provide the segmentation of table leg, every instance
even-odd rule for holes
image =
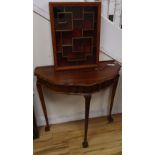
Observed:
[[[83,97],[85,97],[85,123],[84,136],[84,140],[82,144],[83,146],[83,148],[87,148],[88,147],[87,136],[88,128],[89,114],[90,105],[91,95],[87,95]]]
[[[119,77],[119,75],[115,78],[112,89],[111,100],[109,112],[108,119],[109,122],[113,122],[113,119],[111,114],[113,106],[114,98],[117,86]]]
[[[44,115],[46,122],[45,131],[49,131],[50,129],[48,121],[47,112],[45,103],[43,93],[42,87],[40,83],[38,81],[37,83],[37,88],[39,95],[42,107]]]

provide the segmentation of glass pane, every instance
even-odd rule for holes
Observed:
[[[55,24],[56,42],[57,57],[58,65],[61,66],[79,65],[86,64],[92,64],[96,63],[96,36],[97,29],[96,31],[97,25],[97,7],[91,6],[89,7],[65,6],[63,7],[54,7],[54,17],[55,21],[54,26]]]

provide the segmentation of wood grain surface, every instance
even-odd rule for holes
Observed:
[[[122,153],[122,143],[121,118],[121,114],[116,114],[118,115],[114,115],[114,122],[109,124],[106,117],[90,119],[89,128],[89,135],[88,139],[89,143],[89,147],[87,148],[82,148],[81,141],[82,143],[83,137],[83,120],[72,122],[60,124],[52,125],[52,130],[48,132],[45,132],[43,127],[39,128],[40,134],[40,138],[35,140],[34,141],[34,155],[121,155]]]
[[[104,61],[99,63],[98,67],[89,69],[72,70],[62,71],[57,71],[57,73],[54,69],[54,66],[49,66],[37,67],[35,70],[35,74],[38,78],[43,79],[49,82],[54,84],[59,85],[72,86],[70,85],[77,86],[90,86],[113,79],[116,77],[119,71],[121,66],[117,63],[114,63],[114,66],[112,65],[113,61]]]

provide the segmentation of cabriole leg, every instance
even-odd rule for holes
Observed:
[[[42,87],[40,83],[38,81],[37,83],[37,88],[39,95],[42,107],[44,115],[46,122],[45,131],[49,131],[50,129],[48,121],[47,112],[45,103],[43,93]]]
[[[91,95],[87,95],[83,97],[85,97],[85,123],[84,136],[84,140],[82,144],[83,146],[83,148],[87,148],[88,146],[87,136],[88,128],[89,114],[90,105]]]
[[[111,100],[109,112],[108,119],[109,122],[113,122],[113,119],[111,114],[113,106],[114,98],[117,86],[119,78],[119,75],[115,78],[112,89]]]

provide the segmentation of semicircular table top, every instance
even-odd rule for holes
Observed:
[[[54,66],[47,66],[37,67],[35,70],[35,74],[38,78],[49,82],[50,83],[57,85],[70,86],[91,86],[107,81],[112,79],[116,77],[117,76],[121,66],[116,62],[112,61],[104,61],[99,63],[98,67],[94,68],[85,69],[75,70],[56,71],[54,70]]]

